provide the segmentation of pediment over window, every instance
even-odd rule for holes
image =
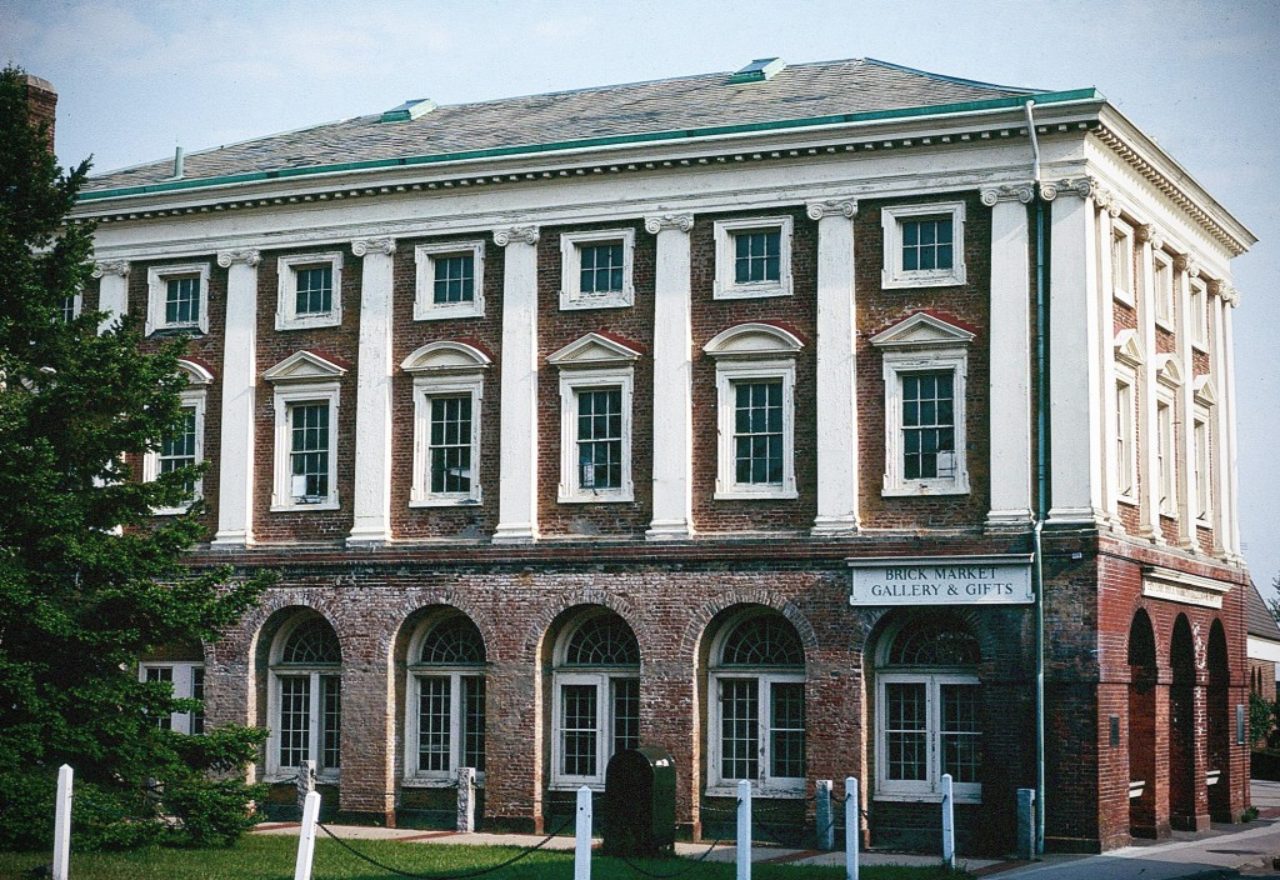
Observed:
[[[957,345],[968,345],[975,337],[975,333],[927,312],[918,312],[871,337],[870,344],[880,348],[926,348],[953,347]]]
[[[584,366],[622,365],[633,362],[641,357],[642,353],[621,340],[595,332],[591,332],[551,354],[547,359],[548,363],[563,368]]]
[[[306,350],[300,350],[264,372],[263,377],[265,381],[276,383],[309,382],[320,380],[336,380],[347,372],[347,368],[316,353]]]
[[[1211,407],[1217,404],[1217,394],[1213,383],[1208,374],[1198,376],[1194,381],[1193,386],[1194,399],[1196,403],[1204,406]]]
[[[1180,386],[1183,382],[1182,368],[1179,364],[1177,355],[1172,353],[1165,353],[1156,355],[1156,368],[1158,381],[1169,386]]]
[[[185,374],[189,386],[204,386],[212,384],[214,380],[214,375],[207,367],[197,361],[182,359],[177,361],[179,369]]]
[[[740,324],[721,332],[705,344],[703,352],[713,357],[756,357],[774,355],[794,355],[804,347],[803,341],[789,330],[773,324],[752,322]]]
[[[1132,329],[1124,329],[1115,335],[1114,342],[1114,353],[1117,361],[1135,367],[1139,366],[1143,363],[1144,358],[1137,332]]]
[[[491,359],[485,352],[474,346],[463,342],[453,341],[435,341],[417,349],[402,362],[401,367],[405,372],[418,373],[470,372],[487,368],[491,363]]]

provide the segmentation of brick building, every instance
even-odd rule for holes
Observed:
[[[755,780],[761,805],[797,825],[812,823],[814,780],[861,778],[870,840],[901,843],[933,838],[943,772],[954,776],[963,846],[975,851],[1011,845],[1016,788],[1043,785],[1047,845],[1093,851],[1237,816],[1247,804],[1245,590],[1236,513],[1231,263],[1255,238],[1153,142],[1093,89],[1046,93],[950,78],[868,59],[790,66],[769,58],[738,71],[457,106],[412,100],[390,111],[131,168],[91,180],[75,214],[97,220],[97,285],[84,298],[110,314],[141,315],[150,334],[190,333],[189,430],[136,463],[143,477],[176,461],[204,460],[207,538],[190,563],[278,569],[280,584],[216,644],[175,648],[142,669],[205,699],[205,716],[172,719],[184,729],[235,721],[273,730],[255,778],[282,783],[311,758],[335,810],[377,821],[419,822],[450,806],[457,767],[479,768],[486,826],[547,828],[583,783],[599,788],[611,753],[639,742],[663,745],[676,757],[678,822],[694,836],[722,825],[737,779]]]
[[[1250,691],[1270,702],[1276,701],[1276,670],[1280,657],[1280,627],[1255,584],[1251,582],[1246,598],[1246,626],[1247,640],[1246,644]]]

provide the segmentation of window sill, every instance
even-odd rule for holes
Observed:
[[[603,793],[606,788],[603,781],[582,780],[568,781],[562,780],[552,781],[548,788],[553,791],[566,791],[575,792],[582,786],[586,786],[593,792],[598,792]]]
[[[1193,339],[1191,342],[1191,346],[1194,351],[1204,354],[1209,354],[1209,343],[1204,340],[1199,340]]]
[[[301,768],[290,768],[283,770],[278,770],[264,775],[262,782],[268,784],[295,783]],[[341,773],[317,773],[316,784],[321,785],[336,785],[341,783]]]
[[[454,497],[446,496],[432,496],[427,498],[411,499],[408,505],[411,508],[467,507],[471,508],[482,507],[482,502],[479,497],[465,496]]]
[[[1131,308],[1136,308],[1136,302],[1134,296],[1129,292],[1118,289],[1112,290],[1112,297],[1114,301]]]
[[[457,783],[456,776],[450,777],[423,777],[411,776],[402,778],[401,783],[402,788],[431,789],[454,788]],[[476,774],[476,788],[484,789],[484,779],[483,774]]]
[[[767,286],[753,287],[734,285],[716,289],[713,296],[714,300],[750,299],[759,298],[771,298],[791,296],[792,292],[791,287],[778,284],[771,284]]]
[[[589,494],[584,493],[578,494],[558,494],[556,503],[563,504],[598,504],[621,503],[634,503],[634,496],[631,491],[613,493]]]
[[[192,505],[188,504],[183,506],[153,509],[150,513],[154,516],[177,516],[185,514],[189,511]]]
[[[928,497],[970,494],[970,488],[967,483],[954,484],[928,483],[913,483],[908,485],[903,484],[883,486],[881,493],[883,497]]]
[[[753,781],[752,792],[752,798],[773,799],[803,799],[805,795],[804,784],[803,780],[796,784],[776,784],[765,787],[760,787]],[[737,798],[737,781],[732,782],[720,782],[707,785],[703,797],[716,797]]]
[[[1117,497],[1117,502],[1132,507],[1139,507],[1139,502],[1137,498],[1130,496],[1121,495]]]
[[[147,338],[157,337],[159,338],[181,336],[181,335],[202,336],[207,335],[207,330],[196,324],[185,324],[183,325],[168,325],[155,327],[146,333]]]
[[[322,316],[303,318],[288,318],[277,316],[275,327],[277,331],[303,330],[320,328],[341,326],[342,318],[340,313],[329,313]]]
[[[630,308],[634,306],[634,294],[615,294],[605,295],[566,293],[562,291],[560,295],[560,311],[577,310],[610,309]]]
[[[964,271],[941,274],[909,274],[898,276],[882,275],[882,289],[905,289],[962,286],[966,283]]]
[[[727,490],[719,490],[714,493],[713,500],[720,501],[734,501],[738,500],[753,501],[767,501],[794,500],[798,498],[799,494],[797,490],[780,488],[767,491],[755,491],[744,489],[736,488]]]
[[[901,793],[877,791],[871,799],[875,801],[905,803],[942,803],[942,792],[914,793]],[[954,799],[956,803],[973,804],[982,804],[981,792],[966,792],[954,790]]]
[[[1175,332],[1172,320],[1171,318],[1167,318],[1157,317],[1154,322],[1157,328],[1171,334]]]
[[[471,303],[460,303],[462,304],[438,305],[432,305],[424,307],[415,306],[413,321],[429,321],[465,318],[484,318],[484,306]]]
[[[329,501],[311,504],[272,504],[269,510],[270,513],[288,512],[336,511],[340,509],[340,505],[337,500]]]

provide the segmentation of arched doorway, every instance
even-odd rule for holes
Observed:
[[[1128,699],[1128,745],[1130,792],[1130,834],[1136,837],[1156,837],[1158,832],[1155,807],[1156,771],[1155,749],[1156,733],[1156,697],[1157,663],[1153,626],[1145,610],[1138,610],[1131,624],[1128,643],[1128,662],[1130,669],[1130,681]]]
[[[1229,661],[1225,634],[1221,620],[1215,620],[1211,628],[1208,649],[1208,685],[1207,698],[1208,730],[1208,799],[1211,818],[1215,821],[1231,822],[1231,784],[1230,767],[1231,725],[1229,691]]]
[[[1195,656],[1193,638],[1190,625],[1185,615],[1179,615],[1174,625],[1170,648],[1170,663],[1172,671],[1169,707],[1169,756],[1170,819],[1175,828],[1195,830],[1196,807],[1194,704],[1195,680]]]

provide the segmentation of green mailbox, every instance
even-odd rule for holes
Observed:
[[[642,746],[616,753],[607,765],[605,786],[603,844],[605,853],[617,855],[652,855],[675,845],[675,800],[676,778],[674,761],[669,751],[659,746]]]

